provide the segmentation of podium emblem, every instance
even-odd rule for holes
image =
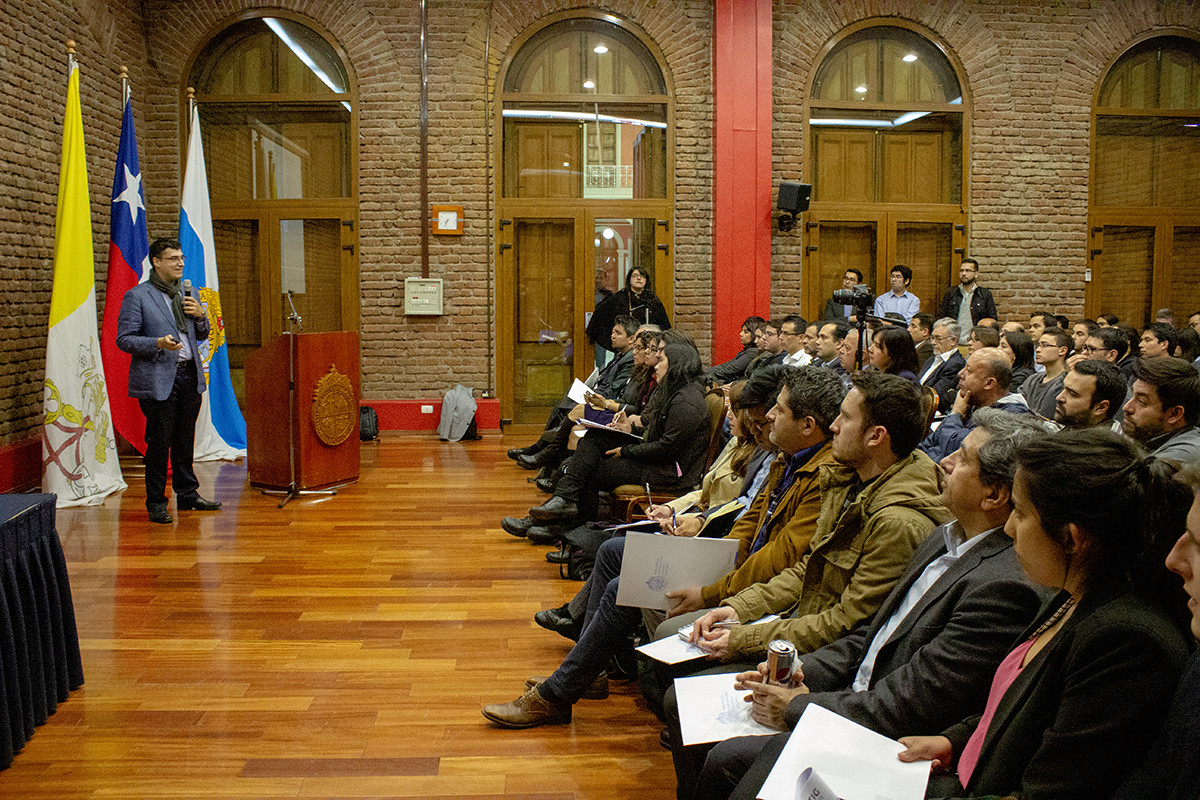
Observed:
[[[313,393],[312,414],[312,422],[320,442],[332,447],[339,445],[351,436],[359,425],[359,413],[356,405],[352,386],[348,377],[338,372],[335,366],[331,365],[328,372],[317,383]]]

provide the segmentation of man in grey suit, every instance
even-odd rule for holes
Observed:
[[[205,310],[195,298],[181,288],[184,259],[180,242],[170,239],[157,239],[150,247],[151,272],[148,280],[125,292],[118,321],[117,346],[132,355],[129,380],[129,396],[137,398],[146,419],[147,450],[145,456],[146,503],[151,522],[169,525],[173,520],[168,510],[165,492],[168,459],[178,510],[216,510],[222,504],[204,499],[198,493],[199,484],[192,466],[196,420],[201,407],[201,395],[206,389],[199,343],[209,337],[209,324]]]
[[[942,501],[958,519],[940,527],[917,549],[908,569],[870,624],[861,626],[843,638],[802,657],[802,667],[791,687],[764,684],[765,664],[738,676],[737,688],[753,692],[752,716],[761,723],[780,730],[793,729],[808,704],[821,705],[891,738],[901,735],[915,722],[937,728],[983,710],[994,671],[1038,611],[1042,597],[1026,579],[1003,528],[1009,515],[1016,449],[1046,433],[1039,422],[993,409],[980,409],[975,428],[958,451],[943,461],[946,477]],[[773,737],[740,737],[720,743],[709,753],[698,783],[700,797],[754,797],[786,742],[788,733]]]

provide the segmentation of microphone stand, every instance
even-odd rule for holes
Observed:
[[[288,417],[289,441],[290,483],[286,490],[264,489],[262,493],[268,495],[284,495],[277,507],[281,509],[291,500],[302,495],[337,495],[336,489],[316,490],[301,490],[297,483],[295,446],[296,430],[296,374],[295,357],[296,327],[303,329],[301,317],[298,313],[293,301],[293,291],[289,289],[286,294],[291,312],[288,316],[289,328],[289,413]]]

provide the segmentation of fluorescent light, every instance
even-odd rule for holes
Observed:
[[[665,129],[667,124],[663,122],[645,120],[584,112],[526,109],[503,109],[502,116],[508,118],[546,119],[607,122]]]
[[[345,93],[345,89],[336,84],[315,62],[303,48],[291,38],[278,20],[274,18],[264,18],[264,22],[276,35],[313,73],[323,83],[334,92],[340,94]],[[351,110],[350,103],[342,102],[347,111]]]
[[[907,63],[911,63],[918,60],[918,56],[914,53],[910,53],[903,56],[902,60]]]
[[[855,87],[854,91],[857,93],[864,94],[868,91],[868,87],[865,85],[862,85]]]
[[[810,125],[827,126],[868,127],[887,128],[892,127],[892,122],[887,120],[846,119],[828,118],[811,118]]]
[[[914,111],[905,113],[893,120],[891,124],[895,127],[898,127],[907,123],[926,116],[932,112],[918,112]]]
[[[598,44],[593,48],[593,52],[597,54],[605,54],[610,50],[603,44]]]
[[[590,90],[595,88],[595,82],[591,80],[584,81],[583,87]]]

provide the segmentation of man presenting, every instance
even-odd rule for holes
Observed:
[[[206,500],[198,494],[199,484],[192,466],[196,420],[201,406],[201,394],[207,389],[198,343],[209,338],[209,324],[205,310],[191,294],[190,288],[185,292],[179,283],[185,266],[180,242],[170,239],[157,239],[149,249],[152,270],[147,281],[125,292],[118,321],[117,346],[132,355],[129,380],[129,396],[137,398],[146,419],[146,503],[151,522],[169,525],[173,520],[168,510],[165,492],[168,459],[171,465],[173,486],[178,510],[216,510],[222,503]]]
[[[992,295],[989,290],[977,285],[978,263],[974,258],[965,258],[960,265],[960,284],[948,290],[943,296],[938,313],[938,317],[948,317],[957,321],[961,330],[968,330],[985,318],[998,319],[996,306]]]

